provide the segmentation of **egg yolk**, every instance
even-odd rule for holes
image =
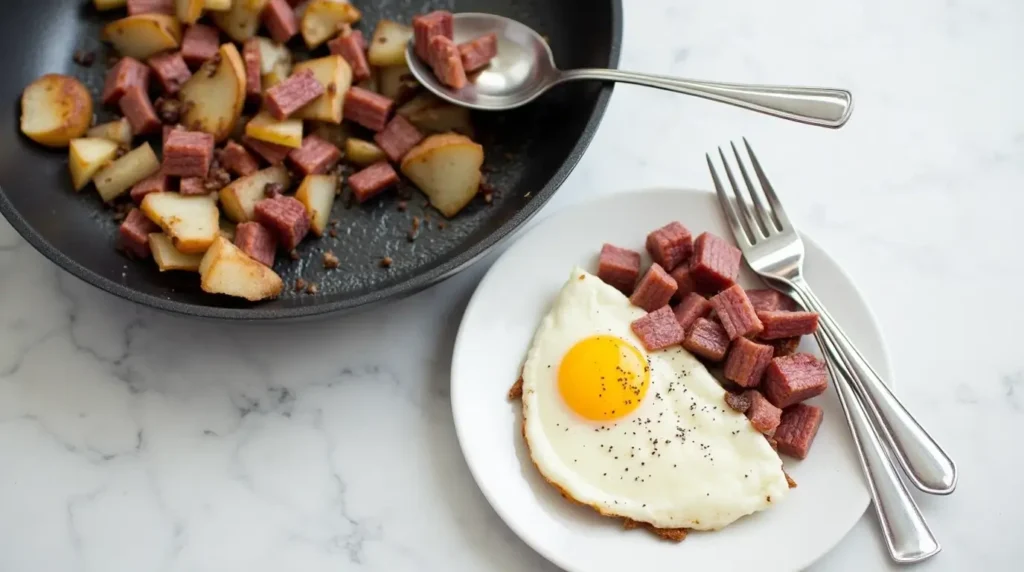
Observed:
[[[633,345],[620,338],[608,335],[599,335],[587,338],[575,344],[564,356],[558,369],[558,384],[560,393],[564,401],[575,413],[588,420],[601,421],[622,418],[636,409],[644,398],[649,384],[649,367],[642,353]]]

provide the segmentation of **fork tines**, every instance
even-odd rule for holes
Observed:
[[[759,185],[755,185],[749,175],[744,160],[734,143],[730,143],[734,157],[746,189],[745,194],[737,183],[725,154],[719,146],[718,153],[727,179],[732,190],[732,199],[723,187],[710,154],[706,154],[709,169],[719,198],[733,233],[742,246],[745,239],[747,246],[751,246],[777,235],[793,231],[792,227],[776,194],[748,141],[743,137],[743,143]]]

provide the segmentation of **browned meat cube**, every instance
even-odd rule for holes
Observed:
[[[181,87],[192,75],[180,52],[168,52],[151,57],[148,61],[148,64],[152,69],[160,83],[165,93],[172,95],[176,94],[180,91]]]
[[[468,73],[476,71],[488,65],[491,60],[497,55],[497,38],[495,33],[490,33],[467,42],[458,45],[459,54],[463,64],[464,69]]]
[[[386,127],[394,102],[388,98],[357,86],[352,86],[346,94],[343,112],[345,118],[374,131],[380,131]]]
[[[276,196],[277,197],[264,199],[256,203],[255,210],[255,220],[275,233],[283,249],[289,251],[295,248],[308,233],[310,226],[310,218],[303,204],[292,197]]]
[[[403,157],[425,137],[417,128],[404,117],[400,115],[395,115],[384,129],[375,135],[374,140],[385,153],[391,161],[398,163]]]
[[[414,32],[414,50],[417,56],[426,62],[430,64],[430,55],[429,44],[432,38],[439,35],[449,39],[453,39],[453,16],[451,12],[438,10],[427,14],[415,16],[412,21]]]
[[[617,289],[628,296],[632,293],[639,275],[641,260],[641,255],[635,251],[604,243],[599,256],[598,277],[607,284]]]
[[[130,57],[122,57],[115,66],[107,72],[102,98],[103,104],[112,105],[117,103],[130,87],[139,86],[146,93],[150,75],[150,68],[137,60]]]
[[[746,338],[741,337],[734,341],[726,359],[724,374],[725,378],[747,388],[754,388],[760,384],[765,371],[772,359],[773,351],[771,346],[756,343]]]
[[[277,239],[269,229],[257,222],[245,222],[236,225],[234,244],[252,258],[269,267],[273,267],[277,246]]]
[[[309,135],[304,138],[300,149],[293,149],[288,155],[288,159],[302,175],[319,174],[325,173],[337,164],[341,157],[341,151],[331,143],[315,135]]]
[[[682,328],[688,331],[691,325],[699,318],[707,317],[711,311],[711,305],[707,300],[698,294],[694,293],[690,293],[685,296],[680,304],[674,309],[674,313]]]
[[[246,81],[246,97],[251,101],[258,101],[262,94],[261,57],[258,38],[250,38],[244,42],[242,54],[245,67]]]
[[[757,311],[757,316],[764,328],[757,336],[762,339],[769,340],[797,337],[812,334],[817,330],[819,314],[813,312],[793,311]]]
[[[218,53],[219,45],[219,33],[217,29],[206,25],[195,24],[188,27],[183,36],[181,47],[181,54],[188,65],[193,67],[198,67]]]
[[[705,318],[697,318],[688,330],[682,344],[684,348],[696,356],[715,362],[721,361],[725,357],[729,347],[729,339],[721,325]]]
[[[795,301],[781,292],[771,289],[751,289],[746,291],[747,296],[756,311],[794,311],[798,309]]]
[[[670,272],[689,260],[693,249],[692,238],[688,229],[678,222],[672,222],[648,234],[646,241],[646,248],[653,260]]]
[[[141,204],[144,197],[148,194],[154,192],[168,192],[170,188],[168,177],[161,172],[157,173],[139,182],[131,189],[130,194],[131,199],[137,204]]]
[[[311,69],[304,69],[293,74],[284,81],[269,89],[264,95],[264,108],[274,117],[279,120],[283,120],[325,93],[325,88],[316,78]]]
[[[776,406],[784,409],[790,406],[824,393],[827,387],[827,372],[825,363],[812,355],[804,353],[796,354],[772,359],[766,370],[762,389],[769,400]]]
[[[717,316],[731,339],[758,334],[763,327],[744,291],[739,285],[734,285],[711,298],[710,302]]]
[[[385,161],[379,161],[350,176],[348,183],[357,202],[362,203],[399,182],[399,176],[389,163]]]
[[[811,405],[800,403],[787,408],[783,411],[780,422],[773,437],[779,453],[799,459],[805,459],[813,442],[823,417],[823,411],[818,407]]]
[[[687,265],[683,265],[674,269],[670,274],[677,283],[677,291],[673,298],[674,301],[680,301],[688,294],[696,291],[696,286],[691,273]]]
[[[133,208],[119,227],[119,231],[121,248],[131,255],[140,258],[146,258],[150,256],[150,250],[148,242],[148,235],[155,232],[159,232],[160,228],[155,224],[139,209]]]
[[[157,14],[174,15],[175,11],[174,0],[127,0],[127,12],[129,16],[148,14]]]
[[[353,31],[347,35],[341,35],[327,43],[330,53],[342,56],[351,67],[354,81],[362,81],[371,77],[371,70],[365,54],[365,41],[361,31]]]
[[[222,166],[230,172],[241,177],[247,176],[259,170],[259,164],[256,158],[251,155],[243,146],[233,141],[229,141],[224,148],[220,156],[220,162]]]
[[[653,263],[652,265],[640,280],[630,298],[633,304],[650,312],[668,304],[677,288],[675,281],[659,264]]]
[[[718,236],[705,232],[698,236],[694,243],[693,255],[690,262],[690,269],[698,290],[704,293],[713,294],[734,285],[739,272],[742,255],[741,251]]]
[[[724,398],[727,405],[734,410],[741,413],[746,413],[751,406],[752,397],[749,391],[746,391],[742,393],[735,393],[727,391]]]
[[[162,130],[162,146],[166,146],[168,138],[171,132],[177,130],[185,130],[184,126],[180,125],[163,125]]]
[[[775,433],[781,418],[782,410],[772,405],[758,390],[749,390],[743,393],[749,396],[750,406],[745,412],[755,429],[767,436],[772,437]]]
[[[466,74],[459,51],[453,40],[443,36],[434,36],[430,41],[429,47],[430,53],[430,62],[435,76],[444,84],[455,89],[460,89],[466,85],[467,81]]]
[[[190,196],[196,196],[210,194],[205,185],[205,179],[202,177],[181,177],[179,185],[179,191],[181,195]]]
[[[136,84],[128,88],[118,104],[122,113],[128,120],[131,125],[133,134],[138,135],[156,132],[161,126],[161,122],[145,89]]]
[[[165,174],[174,176],[206,178],[213,157],[214,139],[209,133],[181,130],[172,130],[168,135],[163,151],[163,158],[162,169]]]
[[[681,327],[668,306],[664,306],[647,314],[631,323],[631,328],[648,351],[656,351],[679,343],[683,340],[685,333]]]
[[[295,13],[291,6],[286,0],[271,0],[264,8],[262,14],[262,19],[270,34],[274,41],[281,44],[284,44],[299,32],[299,23]]]
[[[758,339],[759,343],[764,343],[773,347],[774,352],[773,356],[778,357],[787,356],[793,354],[797,349],[800,343],[801,339],[800,337],[792,337],[773,340],[764,340]]]
[[[255,139],[244,135],[241,139],[242,143],[250,150],[258,155],[271,165],[278,165],[282,163],[293,149],[288,147]]]

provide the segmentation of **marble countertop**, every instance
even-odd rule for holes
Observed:
[[[456,442],[448,399],[450,352],[463,307],[494,255],[438,287],[371,313],[308,324],[258,327],[198,322],[141,309],[97,291],[56,269],[0,222],[0,571],[124,571],[555,570],[505,528],[474,485]],[[1024,206],[1024,79],[1018,60],[1024,49],[1024,4],[1012,0],[882,1],[795,0],[787,3],[653,0],[627,0],[622,68],[727,81],[842,86],[856,93],[856,113],[840,132],[812,128],[690,98],[628,86],[619,86],[588,154],[541,216],[598,194],[655,186],[708,186],[702,153],[741,135],[751,138],[796,223],[819,240],[845,267],[875,309],[892,357],[899,393],[960,464],[960,487],[952,497],[917,497],[945,551],[921,567],[928,570],[1009,569],[1016,564],[1024,491],[1017,481],[1024,467],[1022,448],[1008,443],[1024,411],[1024,364],[1018,347],[1024,300],[1014,284],[1024,276],[1021,257],[998,248],[1018,237]],[[813,567],[817,570],[878,570],[889,566],[870,510],[840,545]]]

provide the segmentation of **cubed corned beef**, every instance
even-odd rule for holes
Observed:
[[[430,53],[430,61],[434,74],[440,82],[454,89],[460,89],[466,85],[467,81],[466,73],[456,44],[449,38],[442,36],[435,36],[430,41],[429,47]]]
[[[192,75],[185,61],[180,52],[168,52],[151,57],[148,62],[161,85],[165,93],[170,95],[177,94],[180,90],[182,86]]]
[[[756,339],[760,343],[764,343],[773,347],[774,352],[773,356],[778,357],[787,356],[795,353],[801,341],[801,337],[792,337],[790,338],[786,338],[771,340],[766,340]]]
[[[122,113],[128,120],[131,125],[133,134],[138,135],[150,133],[159,130],[161,124],[147,92],[140,86],[134,85],[128,88],[118,104]]]
[[[727,380],[732,381],[743,387],[750,388],[756,387],[760,384],[765,371],[772,359],[773,351],[771,346],[756,343],[746,338],[741,337],[733,341],[726,360],[724,374]]]
[[[424,139],[424,134],[404,117],[400,115],[395,115],[383,130],[375,135],[374,140],[385,153],[391,161],[398,163],[415,146]]]
[[[683,299],[678,306],[674,309],[674,313],[681,326],[685,330],[689,330],[690,326],[699,318],[705,318],[711,313],[711,305],[707,300],[698,294],[694,293],[689,293]]]
[[[123,250],[138,258],[146,258],[150,256],[150,249],[148,241],[148,234],[155,232],[159,232],[160,228],[154,223],[140,210],[133,207],[119,228],[120,244]]]
[[[724,398],[727,405],[732,409],[740,413],[745,413],[751,406],[752,397],[747,390],[741,393],[735,393],[727,391]]]
[[[690,263],[690,269],[698,290],[707,294],[713,294],[734,285],[739,272],[742,255],[740,250],[723,239],[713,234],[706,232],[698,236],[694,243],[694,248]]]
[[[680,343],[683,339],[685,333],[668,306],[664,306],[639,318],[631,323],[631,328],[648,351],[656,351]]]
[[[342,35],[328,42],[328,48],[331,54],[340,55],[351,67],[354,81],[358,82],[367,79],[371,76],[371,70],[366,57],[364,45],[365,41],[361,31],[354,31],[347,35]]]
[[[184,177],[198,177],[205,178],[208,174],[213,155],[214,140],[212,135],[204,132],[177,130],[172,130],[168,135],[163,151],[163,172],[168,175]]]
[[[757,337],[767,340],[781,339],[813,334],[816,330],[818,325],[818,314],[813,312],[793,311],[758,311],[757,316],[764,327]]]
[[[750,289],[745,291],[748,298],[756,311],[794,311],[798,309],[797,305],[793,299],[778,291],[771,289]]]
[[[797,459],[805,459],[813,442],[823,417],[823,411],[818,407],[811,405],[800,403],[784,409],[780,422],[773,436],[778,452]]]
[[[254,139],[248,136],[242,136],[241,141],[247,148],[261,157],[271,165],[278,165],[283,163],[293,148],[288,147],[260,140]]]
[[[440,10],[425,14],[416,16],[412,19],[414,34],[414,50],[417,56],[426,62],[430,64],[430,52],[429,45],[432,38],[439,35],[453,40],[453,16],[451,12]]]
[[[495,33],[490,33],[467,42],[458,45],[459,54],[464,68],[467,73],[476,71],[488,65],[491,60],[497,55],[497,37]]]
[[[279,120],[283,120],[325,93],[325,88],[316,78],[312,70],[307,68],[294,73],[284,81],[267,90],[263,97],[264,107],[272,116]]]
[[[147,14],[157,14],[174,15],[175,11],[174,0],[127,0],[126,6],[128,15],[133,16]]]
[[[260,223],[250,221],[236,225],[234,244],[252,258],[269,267],[273,267],[277,245],[277,239],[271,231]]]
[[[186,130],[182,125],[178,124],[179,125],[163,125],[162,130],[162,146],[165,147],[167,143],[168,138],[171,132],[177,130]]]
[[[181,177],[179,185],[179,191],[181,195],[188,196],[197,196],[209,194],[210,191],[205,187],[205,178],[201,177]]]
[[[129,57],[122,57],[107,73],[102,98],[103,104],[112,105],[118,103],[128,89],[133,86],[138,86],[146,93],[150,75],[150,68],[136,59]]]
[[[749,390],[743,393],[748,394],[750,401],[750,406],[745,412],[751,423],[755,429],[765,435],[770,437],[774,435],[781,420],[782,410],[774,406],[757,390]]]
[[[308,135],[303,140],[301,148],[291,150],[288,155],[289,162],[303,175],[318,174],[325,173],[337,164],[341,157],[341,151],[331,143],[316,135]]]
[[[386,127],[394,102],[388,98],[376,93],[353,85],[346,93],[343,111],[345,118],[374,131],[380,131]]]
[[[299,23],[295,13],[291,6],[286,0],[270,0],[262,12],[262,19],[274,41],[280,44],[284,44],[299,32]]]
[[[357,202],[362,203],[380,193],[399,182],[399,177],[397,173],[387,161],[379,161],[350,176],[348,183]]]
[[[258,38],[250,38],[244,42],[243,47],[242,55],[245,67],[246,79],[246,92],[247,98],[251,101],[258,101],[262,94],[261,57]]]
[[[187,64],[193,68],[198,67],[218,53],[219,47],[219,31],[215,28],[200,24],[195,24],[188,27],[185,32],[181,44],[181,54]]]
[[[611,244],[604,243],[599,256],[598,277],[607,284],[617,289],[627,296],[632,294],[639,275],[641,262],[641,254],[632,250],[618,247]]]
[[[821,394],[826,390],[828,377],[825,363],[812,355],[803,352],[791,355],[772,359],[766,370],[762,389],[768,399],[775,405],[783,409]]]
[[[130,197],[136,204],[140,204],[146,195],[153,192],[168,192],[170,188],[168,177],[161,172],[157,173],[135,184],[130,191]]]
[[[653,260],[670,272],[689,260],[693,249],[692,238],[688,229],[678,222],[672,222],[648,234],[646,241],[646,248]]]
[[[682,343],[683,347],[696,356],[714,362],[720,361],[725,357],[729,347],[729,340],[723,328],[717,323],[705,318],[697,318],[688,329]]]
[[[264,199],[255,204],[255,220],[268,228],[276,234],[278,241],[284,250],[289,251],[296,248],[309,231],[310,225],[310,219],[307,211],[302,203],[292,197],[282,196]]]
[[[630,298],[633,304],[650,312],[667,305],[677,288],[675,280],[657,263],[653,263],[640,280]]]
[[[251,155],[243,146],[234,141],[229,141],[224,148],[221,154],[220,159],[222,166],[230,172],[238,176],[247,176],[259,170],[259,164],[256,158]]]
[[[744,291],[739,285],[733,285],[710,299],[711,306],[731,339],[757,334],[764,329]]]
[[[688,294],[696,291],[696,286],[688,266],[685,264],[674,269],[670,274],[677,283],[677,289],[676,293],[673,297],[673,301],[680,301]]]

